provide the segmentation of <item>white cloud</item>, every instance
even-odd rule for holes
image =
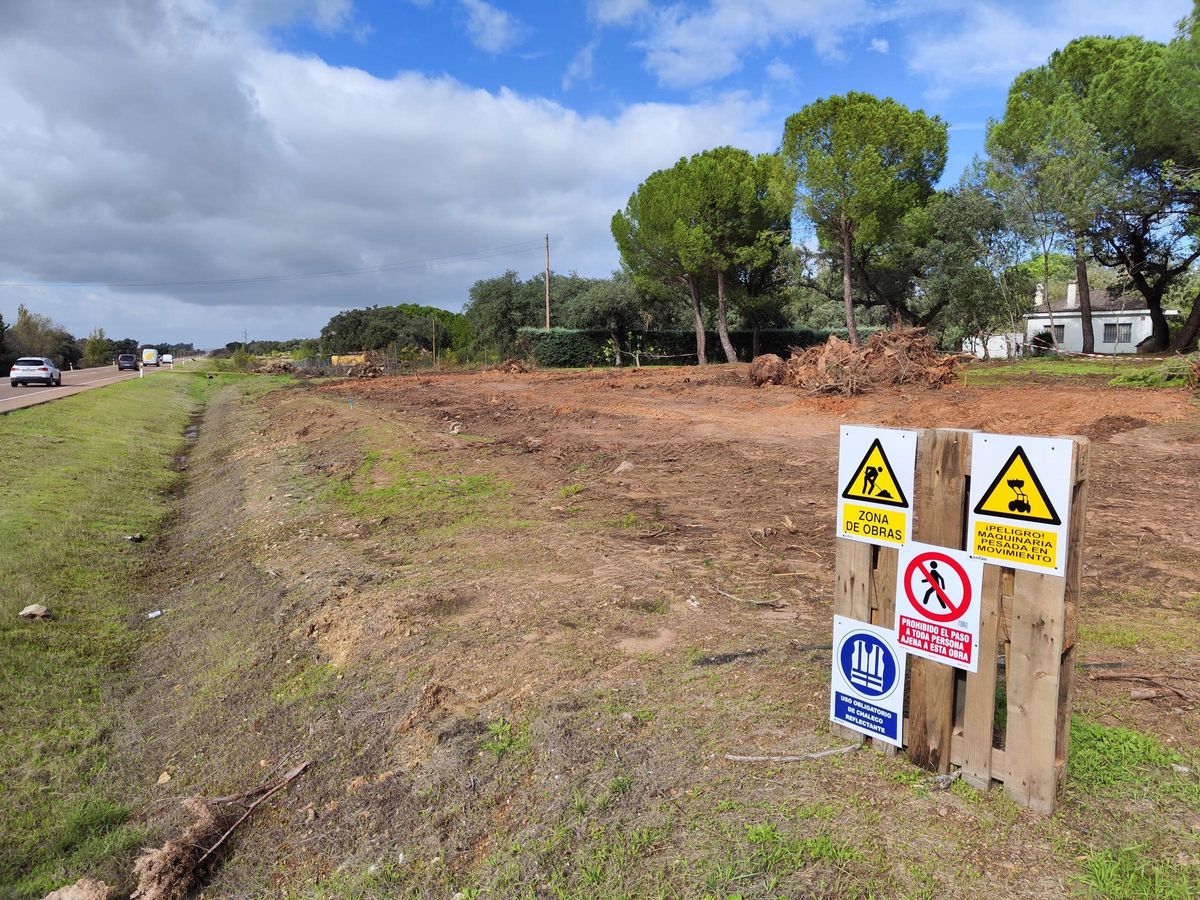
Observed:
[[[768,78],[774,82],[784,84],[790,84],[796,81],[796,73],[792,66],[780,59],[774,58],[767,66],[765,71]]]
[[[888,39],[875,38],[870,41],[868,48],[870,50],[882,54],[888,54],[890,47]]]
[[[601,25],[627,25],[647,13],[651,9],[649,0],[591,0],[590,9],[592,18]]]
[[[938,27],[922,27],[911,32],[907,59],[910,71],[929,80],[929,96],[943,96],[963,85],[985,83],[1006,85],[1019,72],[1045,63],[1052,52],[1077,37],[1090,34],[1105,35],[1135,34],[1166,41],[1173,35],[1174,24],[1188,11],[1185,0],[1145,0],[1136,4],[1096,3],[1091,0],[1061,0],[1035,7],[1026,15],[1007,4],[980,1],[963,8],[961,17],[942,20]]]
[[[182,14],[177,4],[154,8],[133,0],[103,17],[76,14],[76,0],[7,0],[0,59],[0,282],[169,282],[352,269],[443,258],[414,268],[358,276],[210,287],[0,289],[0,311],[8,321],[23,300],[83,335],[99,324],[113,334],[221,345],[246,331],[264,338],[314,334],[335,309],[409,301],[458,309],[474,281],[512,267],[528,275],[540,270],[540,236],[550,232],[556,268],[601,276],[618,262],[608,228],[611,215],[650,172],[704,148],[727,143],[768,151],[779,137],[762,101],[743,95],[717,96],[699,105],[640,103],[608,115],[581,115],[559,104],[505,90],[492,92],[407,71],[389,79],[278,51],[222,13]],[[528,253],[475,259],[444,257],[529,241]]]
[[[483,0],[458,0],[467,17],[466,24],[468,34],[475,45],[489,53],[496,54],[508,49],[520,40],[524,29],[511,14]]]
[[[709,0],[702,8],[690,9],[676,4],[656,12],[648,32],[638,45],[645,51],[645,65],[665,86],[690,87],[716,81],[740,69],[749,52],[808,39],[822,59],[841,58],[841,40],[843,32],[869,21],[878,21],[888,15],[872,8],[868,0]]]
[[[562,80],[562,86],[563,90],[569,90],[578,82],[591,83],[594,73],[594,60],[597,42],[593,40],[580,49],[571,60]]]

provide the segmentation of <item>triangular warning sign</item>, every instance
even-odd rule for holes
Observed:
[[[907,508],[909,503],[885,454],[880,440],[876,438],[840,495],[845,499],[865,501],[872,503]]]
[[[985,492],[974,510],[975,514],[1055,525],[1061,525],[1061,520],[1022,447],[1018,445]]]

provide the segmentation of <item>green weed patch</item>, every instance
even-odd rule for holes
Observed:
[[[127,541],[125,535],[152,536],[171,511],[168,494],[178,480],[174,457],[183,441],[184,427],[212,388],[212,381],[164,372],[0,416],[0,443],[5,449],[5,476],[0,482],[0,541],[7,564],[0,567],[0,768],[5,777],[0,796],[0,883],[13,897],[39,896],[118,853],[133,850],[143,835],[125,823],[128,811],[113,799],[105,778],[110,746],[110,719],[104,708],[131,657],[136,635],[131,625],[160,602],[142,583],[150,544]],[[17,612],[31,602],[49,606],[53,618],[42,622],[18,619]]]
[[[419,531],[469,524],[480,520],[508,495],[510,486],[488,475],[472,475],[431,471],[422,467],[414,455],[404,451],[369,450],[353,477],[332,487],[332,495],[352,516],[379,520],[386,517],[391,524]]]

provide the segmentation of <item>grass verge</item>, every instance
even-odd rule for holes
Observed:
[[[142,834],[127,824],[128,811],[115,800],[109,772],[111,724],[106,705],[128,665],[136,640],[135,624],[160,601],[144,581],[151,543],[126,541],[125,535],[153,536],[171,512],[170,491],[178,479],[175,461],[185,427],[218,382],[181,373],[160,373],[151,378],[127,381],[0,417],[0,446],[4,447],[5,477],[0,482],[0,542],[8,564],[0,567],[0,772],[5,774],[0,797],[0,897],[36,897],[82,873],[103,874],[106,862],[136,849]],[[35,602],[51,609],[51,620],[18,619],[17,611]]]

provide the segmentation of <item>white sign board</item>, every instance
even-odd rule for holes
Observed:
[[[834,620],[830,715],[831,721],[898,747],[903,747],[903,712],[906,658],[904,652],[897,647],[891,630],[835,615]]]
[[[916,454],[917,431],[855,426],[844,426],[841,430],[839,456],[837,537],[885,546],[902,546],[911,539],[912,503]]]
[[[1072,440],[976,433],[972,437],[972,454],[968,528],[969,549],[973,556],[995,564],[1047,574],[1064,575],[1067,555],[1069,507],[1072,489]]]
[[[895,632],[897,644],[911,654],[972,672],[978,669],[979,640],[983,561],[973,558],[963,551],[916,543],[900,549],[897,576]]]

